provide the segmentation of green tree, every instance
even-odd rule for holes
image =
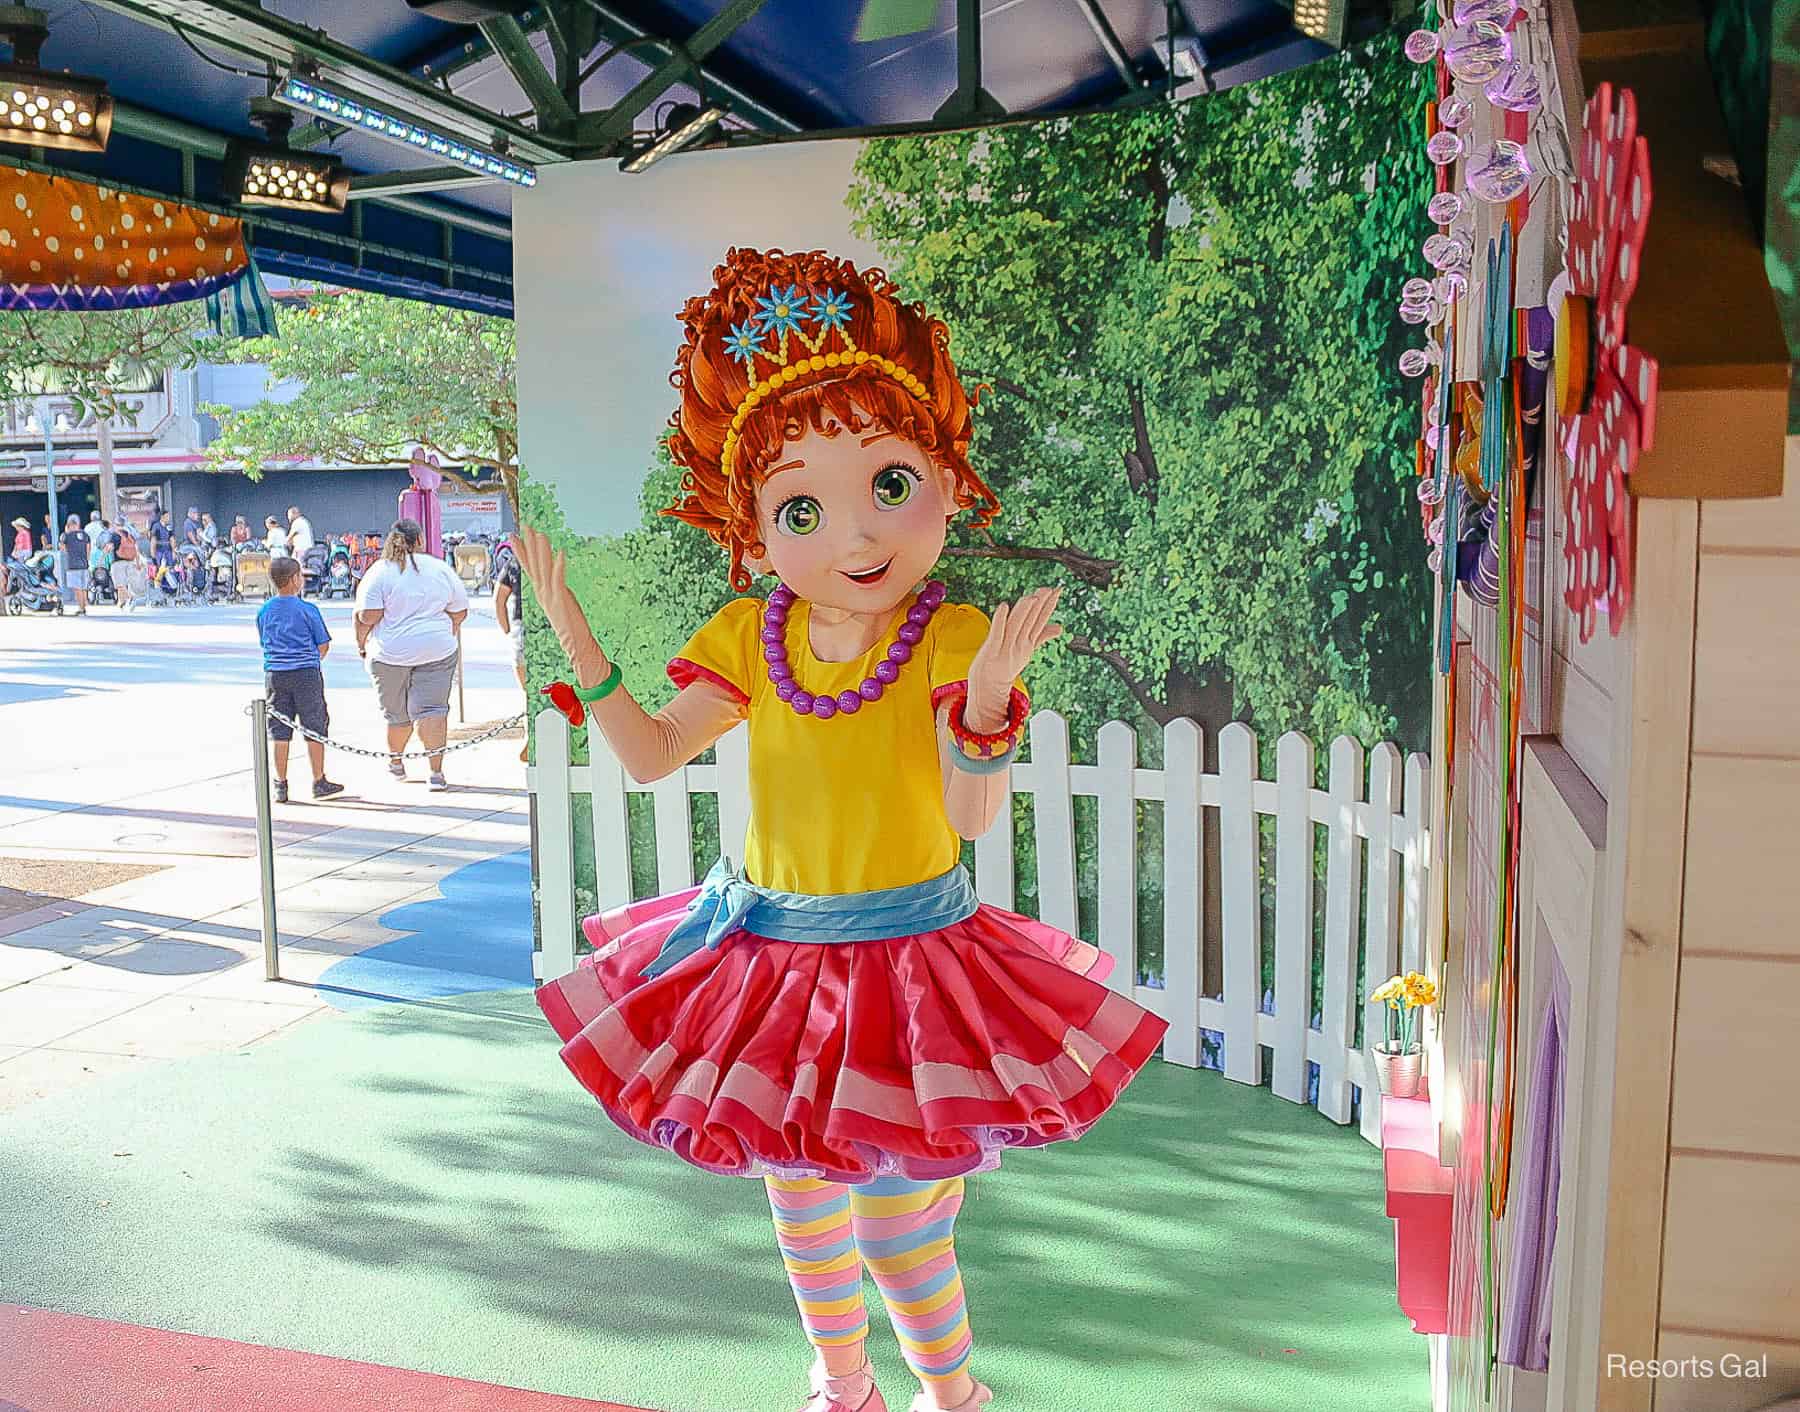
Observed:
[[[193,365],[204,323],[197,304],[185,303],[151,308],[92,312],[0,311],[0,399],[31,397],[46,392],[70,397],[83,409],[104,417],[121,416],[120,394],[144,387],[170,369]]]
[[[292,400],[266,400],[242,411],[212,404],[203,409],[221,422],[221,435],[208,451],[214,466],[241,465],[254,477],[273,464],[298,458],[350,465],[385,465],[407,460],[413,445],[422,446],[450,465],[474,463],[496,466],[511,501],[517,506],[516,353],[513,325],[506,319],[358,291],[321,290],[303,307],[283,313],[279,338],[238,341],[220,361],[267,364],[270,389],[286,382],[300,386]]]
[[[851,208],[907,293],[947,318],[964,380],[987,383],[973,454],[1007,507],[991,532],[963,537],[949,549],[956,593],[987,603],[1048,580],[1065,583],[1066,648],[1033,670],[1036,696],[1092,728],[1134,708],[1158,722],[1191,715],[1212,731],[1241,718],[1270,734],[1291,728],[1421,741],[1426,729],[1427,579],[1408,490],[1416,410],[1394,366],[1407,340],[1392,311],[1424,233],[1428,170],[1417,137],[1423,82],[1389,39],[1220,96],[1109,117],[868,143],[858,163]]]

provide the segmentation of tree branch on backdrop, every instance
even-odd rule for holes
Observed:
[[[1129,486],[1134,492],[1145,497],[1154,508],[1158,491],[1159,469],[1148,429],[1145,403],[1141,384],[1131,383],[1128,395],[1135,445],[1134,449],[1122,453]]]
[[[1159,726],[1165,725],[1175,716],[1137,673],[1130,662],[1116,649],[1104,647],[1081,635],[1065,636],[1062,641],[1070,652],[1102,662],[1112,670],[1146,714]]]
[[[981,559],[1022,560],[1043,560],[1057,563],[1067,568],[1078,578],[1096,588],[1110,587],[1118,567],[1118,561],[1098,557],[1070,547],[1037,547],[1015,546],[991,543],[984,546],[963,546],[947,547],[944,551],[945,557]]]

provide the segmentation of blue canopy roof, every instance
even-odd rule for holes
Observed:
[[[707,98],[729,108],[728,125],[778,134],[930,122],[958,85],[958,0],[940,0],[934,21],[916,33],[865,43],[854,37],[862,0],[544,0],[475,27],[419,15],[399,0],[92,0],[50,4],[43,66],[103,77],[119,104],[113,139],[103,156],[49,153],[55,167],[225,208],[233,204],[219,183],[226,139],[256,136],[249,105],[298,62],[315,65],[324,78],[467,140],[508,139],[515,157],[540,163],[594,156],[650,129],[670,101],[696,101],[691,69],[644,101],[646,76],[679,63],[666,40],[707,50],[699,61]],[[336,153],[354,173],[351,210],[339,216],[245,210],[263,268],[463,305],[510,312],[510,184],[454,184],[443,157],[351,130],[319,128],[298,115],[295,142]],[[979,0],[983,89],[1011,114],[1069,111],[1167,91],[1170,29],[1207,67],[1175,90],[1183,95],[1242,82],[1306,62],[1327,50],[1294,30],[1290,10],[1269,0]],[[24,149],[0,146],[0,162],[26,157]],[[419,184],[394,188],[410,172]]]

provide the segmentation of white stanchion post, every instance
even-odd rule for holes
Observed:
[[[250,707],[253,754],[253,774],[256,802],[256,826],[260,879],[262,930],[266,980],[279,980],[279,966],[274,847],[272,828],[272,796],[270,773],[267,700],[256,697]]]

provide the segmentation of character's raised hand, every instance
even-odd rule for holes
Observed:
[[[546,536],[522,524],[517,530],[514,539],[520,563],[538,601],[571,663],[579,669],[585,666],[597,667],[603,675],[607,667],[605,656],[595,640],[577,600],[566,582],[566,553],[554,549]]]
[[[996,716],[1003,722],[1013,682],[1020,675],[1038,649],[1062,633],[1062,626],[1051,619],[1060,600],[1061,588],[1046,588],[1033,591],[1012,604],[1002,603],[993,613],[987,638],[977,652],[969,670],[969,710],[991,724]],[[972,716],[968,716],[971,725],[978,724]]]

